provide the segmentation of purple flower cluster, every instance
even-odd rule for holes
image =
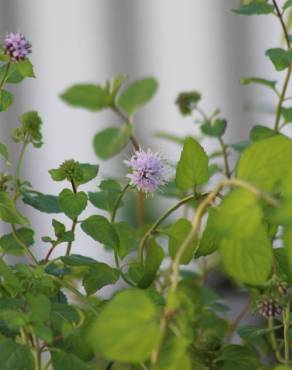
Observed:
[[[20,33],[8,33],[5,38],[4,41],[4,52],[11,57],[12,60],[17,61],[25,59],[31,52],[31,45],[25,37]]]
[[[163,161],[160,156],[156,153],[152,153],[149,148],[147,152],[140,149],[134,153],[130,160],[125,161],[126,165],[131,169],[131,173],[126,176],[130,179],[130,184],[135,187],[140,191],[147,193],[151,193],[155,191],[167,181],[167,169]]]

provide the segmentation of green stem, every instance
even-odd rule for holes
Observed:
[[[23,162],[24,156],[28,143],[24,142],[22,146],[20,154],[18,160],[15,173],[15,179],[18,181],[20,177],[20,170]]]
[[[77,217],[73,219],[71,230],[71,231],[74,235],[75,233],[76,226],[78,222],[78,218]],[[74,241],[69,241],[67,245],[66,254],[66,256],[68,256],[70,255],[73,242]],[[71,182],[73,193],[75,194],[77,193],[77,189],[74,181],[72,178]]]
[[[274,328],[274,322],[273,318],[269,318],[268,321],[268,327],[270,331],[269,338],[272,349],[274,353],[275,357],[279,363],[285,363],[285,361],[281,354],[281,353],[278,347],[278,343],[275,335]]]
[[[11,59],[9,59],[8,63],[7,63],[5,71],[2,79],[0,83],[0,91],[1,91],[5,83],[9,73],[10,68],[12,63]]]
[[[116,214],[121,202],[123,198],[130,186],[129,182],[123,189],[116,201],[116,202],[112,211],[110,219],[111,223],[114,223],[115,221]]]
[[[290,345],[289,344],[289,330],[290,312],[290,302],[289,302],[283,311],[283,317],[284,335],[284,354],[285,364],[288,364],[290,355],[289,350]]]
[[[138,251],[140,261],[143,265],[144,250],[148,239],[155,231],[164,220],[172,213],[176,210],[182,205],[195,198],[193,194],[184,198],[164,212],[158,219],[150,228],[146,233],[141,240]]]
[[[112,110],[123,120],[123,122],[130,126],[134,125],[130,117],[126,116],[118,107],[114,106],[112,106]],[[139,150],[140,146],[138,141],[134,135],[135,134],[131,134],[130,137],[130,139],[135,150]]]
[[[224,160],[225,174],[227,178],[231,178],[231,173],[228,160],[228,155],[226,146],[222,138],[223,137],[219,137],[219,142],[222,150],[223,160]]]
[[[28,246],[18,237],[17,232],[17,231],[14,224],[11,224],[12,229],[12,233],[14,237],[18,244],[20,244],[23,248],[26,254],[32,261],[34,265],[38,265],[38,262],[36,258],[30,250]]]
[[[279,101],[276,110],[276,112],[274,129],[277,133],[279,130],[280,120],[281,118],[282,106],[285,100],[286,93],[287,91],[290,78],[291,77],[292,67],[291,62],[288,68],[284,82],[281,93],[280,94]],[[274,6],[276,11],[277,17],[279,18],[284,34],[287,46],[287,50],[291,50],[291,44],[288,31],[284,21],[283,16],[276,1],[277,0],[272,0]]]

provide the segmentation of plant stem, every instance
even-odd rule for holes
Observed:
[[[251,305],[251,297],[248,297],[248,299],[246,303],[242,309],[234,320],[230,325],[230,327],[227,339],[229,341],[232,339],[233,335],[239,324],[241,320],[245,317],[249,310]]]
[[[223,137],[218,137],[219,141],[222,151],[223,158],[224,162],[225,172],[226,177],[229,178],[231,177],[231,173],[228,160],[228,155],[226,146],[222,138]]]
[[[273,318],[269,318],[268,321],[268,327],[270,330],[269,338],[272,349],[276,358],[279,363],[285,363],[285,361],[281,354],[279,350],[277,341],[274,330],[273,331],[274,322]]]
[[[12,63],[11,59],[9,59],[8,63],[7,63],[5,71],[2,79],[0,83],[0,91],[1,91],[5,83],[8,76],[9,71]]]
[[[146,243],[148,239],[155,231],[164,220],[172,213],[176,210],[182,205],[193,199],[195,199],[193,195],[189,195],[181,200],[173,206],[166,210],[149,229],[141,240],[139,247],[138,254],[139,254],[139,258],[142,264],[143,264],[143,256]]]
[[[27,142],[24,142],[22,146],[20,154],[18,160],[15,173],[15,178],[18,182],[19,181],[20,175],[20,171],[24,157],[25,152],[28,144]]]
[[[130,117],[128,117],[117,107],[116,106],[112,106],[112,110],[127,124],[131,126],[133,125],[132,121],[131,121]],[[130,139],[135,150],[139,150],[140,145],[139,144],[137,140],[133,134],[131,134],[130,137]]]
[[[73,219],[71,230],[71,231],[74,235],[75,233],[76,226],[78,222],[78,218],[77,217]],[[67,245],[66,254],[66,256],[68,256],[70,255],[73,242],[74,241],[69,241]],[[71,182],[73,193],[75,194],[77,193],[77,189],[74,181],[72,178]]]
[[[112,211],[110,219],[111,223],[114,223],[115,221],[116,214],[121,202],[123,198],[130,186],[129,182],[123,189],[116,201],[116,202]]]
[[[284,354],[285,364],[288,364],[290,355],[289,350],[290,345],[289,342],[289,330],[290,312],[290,302],[289,302],[283,311],[283,317],[284,335]]]
[[[285,97],[288,87],[289,81],[291,76],[292,68],[292,64],[290,63],[288,68],[284,82],[281,93],[280,94],[279,101],[276,110],[275,123],[274,127],[274,131],[278,132],[279,130],[280,121],[283,102],[285,101]],[[272,0],[274,6],[276,11],[277,17],[279,18],[284,34],[287,46],[287,50],[291,50],[291,43],[289,37],[288,31],[284,21],[283,16],[276,1],[277,0]]]
[[[14,238],[17,242],[19,244],[23,247],[24,250],[27,255],[32,261],[34,265],[38,265],[38,262],[36,258],[30,250],[28,246],[18,237],[17,232],[17,231],[14,224],[11,224],[12,229],[12,233],[14,237]]]
[[[218,183],[214,191],[210,192],[204,200],[200,204],[197,209],[193,222],[191,231],[181,245],[174,259],[173,264],[172,284],[170,290],[172,293],[176,291],[178,280],[180,262],[183,255],[189,244],[198,233],[203,215],[208,207],[215,199],[224,187],[229,186],[235,186],[244,188],[251,192],[257,196],[262,197],[265,201],[273,206],[277,206],[278,202],[272,197],[268,194],[264,193],[253,185],[243,180],[237,179],[226,179]],[[194,252],[195,256],[199,246],[199,244]]]

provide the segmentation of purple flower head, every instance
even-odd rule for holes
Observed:
[[[140,191],[147,193],[151,193],[155,191],[167,181],[168,175],[168,170],[160,156],[156,153],[152,153],[150,149],[146,152],[140,148],[140,149],[135,152],[129,161],[125,161],[126,165],[131,169],[131,173],[126,176],[130,179],[130,184],[136,187]]]
[[[12,60],[17,61],[25,59],[31,52],[31,45],[25,37],[20,33],[8,33],[5,38],[4,41],[4,50],[5,54],[10,56]]]

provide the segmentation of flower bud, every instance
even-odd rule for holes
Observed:
[[[31,45],[25,37],[20,33],[8,33],[5,38],[4,41],[4,53],[9,56],[13,61],[17,61],[25,59],[31,52]]]

